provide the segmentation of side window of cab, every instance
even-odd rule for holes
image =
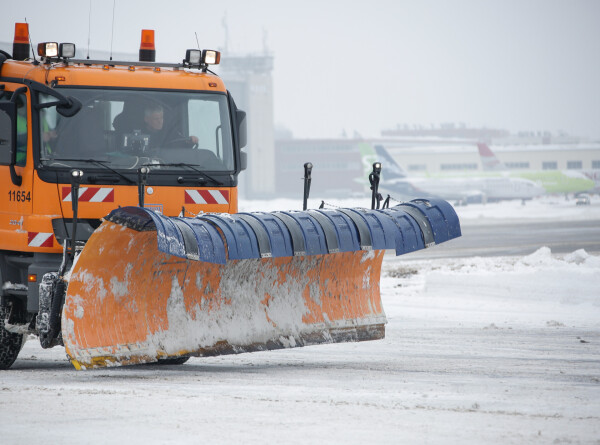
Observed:
[[[27,159],[28,126],[27,119],[27,96],[24,94],[19,94],[16,99],[16,134],[12,134],[14,122],[11,119],[8,114],[4,113],[0,117],[0,164],[8,165],[11,159],[10,148],[13,143],[12,138],[16,135],[16,166],[25,166]],[[0,102],[10,102],[14,93],[10,91],[0,91]]]
[[[27,146],[28,134],[27,111],[27,98],[25,94],[20,94],[17,99],[17,132],[16,145],[17,149],[16,158],[16,166],[25,166],[27,159]]]

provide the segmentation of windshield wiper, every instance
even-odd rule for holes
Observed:
[[[85,159],[63,158],[53,158],[50,160],[55,161],[77,162],[92,163],[98,165],[114,173],[123,179],[130,184],[136,184],[136,182],[110,167],[106,165],[106,161],[102,161],[93,159]]]
[[[149,167],[155,166],[162,167],[164,166],[169,167],[186,167],[198,173],[206,180],[210,180],[214,185],[221,186],[222,183],[206,173],[194,167],[201,167],[201,165],[196,164],[174,163],[167,163],[158,162],[154,163],[148,163],[142,165]]]

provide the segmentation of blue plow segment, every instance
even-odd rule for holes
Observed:
[[[397,256],[435,245],[461,236],[460,224],[454,209],[448,202],[438,199],[416,199],[385,210],[348,209],[241,213],[235,214],[203,214],[193,218],[167,217],[148,209],[136,207],[125,207],[113,210],[105,219],[138,231],[156,231],[159,251],[182,258],[224,265],[229,260],[317,255],[365,250],[395,250]]]

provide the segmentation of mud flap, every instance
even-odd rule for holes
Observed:
[[[76,369],[150,362],[163,358],[191,355],[200,356],[247,352],[336,342],[380,339],[384,337],[386,319],[381,303],[379,285],[381,266],[385,250],[392,249],[399,255],[460,236],[460,227],[453,208],[444,201],[431,200],[414,202],[382,211],[349,209],[296,212],[209,214],[194,218],[168,218],[147,209],[128,207],[113,211],[88,241],[71,275],[64,306],[62,324],[63,342]]]

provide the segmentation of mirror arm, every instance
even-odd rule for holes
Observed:
[[[55,106],[66,105],[69,103],[65,100],[59,100],[57,101],[40,103],[36,104],[34,108],[38,110]]]
[[[49,107],[56,106],[58,112],[66,117],[71,117],[77,113],[81,108],[81,104],[76,98],[65,96],[54,89],[35,81],[29,79],[25,79],[24,82],[26,84],[33,90],[47,94],[59,100],[56,101],[43,103],[37,103],[34,108],[38,110]]]

